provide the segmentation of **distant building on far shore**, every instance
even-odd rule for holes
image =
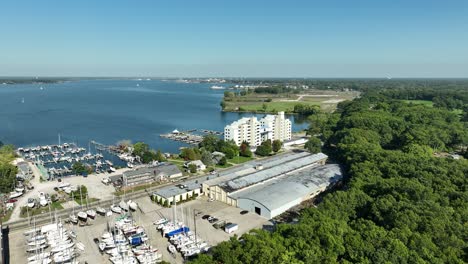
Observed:
[[[279,140],[283,141],[291,139],[291,130],[292,124],[290,120],[285,117],[284,112],[280,112],[276,115],[267,115],[259,120],[255,117],[244,118],[240,119],[225,127],[224,132],[224,137],[225,141],[233,140],[239,147],[244,141],[247,142],[252,146],[258,146],[263,142],[269,139],[272,140]]]

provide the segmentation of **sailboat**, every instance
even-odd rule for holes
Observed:
[[[138,208],[138,204],[135,202],[131,200],[128,200],[127,203],[128,207],[133,211],[136,211]]]
[[[97,214],[104,216],[106,215],[107,211],[105,208],[101,207],[97,207],[96,210]]]
[[[75,205],[73,205],[73,211],[71,215],[70,213],[69,219],[70,217],[70,221],[74,224],[77,224],[78,222],[78,218],[75,214]],[[73,196],[74,197],[72,193],[72,198],[73,202],[74,200]]]
[[[111,211],[115,213],[119,213],[118,214],[122,213],[122,208],[119,208],[121,207],[115,205],[114,202],[114,196],[113,198],[113,203],[110,207]]]
[[[96,215],[96,211],[92,209],[90,209],[86,211],[88,217],[92,219],[94,219]],[[86,202],[88,207],[88,194],[86,197]]]
[[[80,220],[84,222],[86,222],[88,217],[87,213],[82,211],[79,211],[77,215],[79,219]],[[79,188],[80,190],[80,199],[81,209],[82,207],[82,195],[81,184]]]

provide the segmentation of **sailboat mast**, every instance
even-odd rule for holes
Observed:
[[[79,188],[80,190],[80,207],[82,210],[82,195],[81,184]]]

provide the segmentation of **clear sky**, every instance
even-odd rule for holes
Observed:
[[[173,76],[312,77],[443,77],[468,77],[468,0],[333,0],[233,1],[173,0],[169,1],[67,0],[50,1],[46,0],[0,0],[0,76]]]

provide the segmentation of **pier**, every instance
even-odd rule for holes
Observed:
[[[219,136],[223,135],[223,132],[216,131],[204,129],[190,129],[192,130],[182,131],[175,130],[170,133],[162,134],[160,134],[160,137],[168,139],[193,145],[199,144],[203,140],[203,136],[201,135],[194,134],[194,132],[200,132],[206,134],[214,135]]]

